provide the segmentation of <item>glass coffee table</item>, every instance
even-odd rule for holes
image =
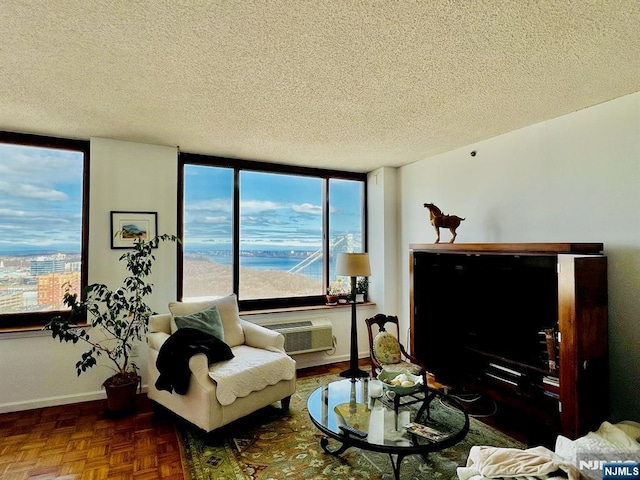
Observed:
[[[318,388],[312,392],[307,401],[308,412],[313,423],[326,436],[321,439],[320,443],[325,453],[339,455],[351,446],[371,451],[389,454],[395,478],[400,480],[400,467],[404,456],[418,454],[426,458],[427,453],[447,448],[461,441],[469,430],[469,417],[460,404],[454,399],[439,391],[423,387],[413,394],[413,400],[406,403],[390,394],[384,393],[382,397],[376,398],[369,397],[369,378],[339,380]],[[347,425],[367,434],[363,437],[344,431],[339,427]],[[340,443],[336,448],[330,448],[328,437]],[[408,427],[412,423],[413,430]]]

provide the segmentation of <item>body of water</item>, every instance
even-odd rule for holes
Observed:
[[[251,268],[261,270],[272,270],[287,271],[304,261],[306,257],[298,255],[292,256],[256,255],[240,255],[240,268]],[[308,265],[302,270],[296,273],[321,280],[323,275],[323,263],[321,257],[318,260]],[[211,261],[223,265],[231,265],[233,260],[231,255],[203,255]],[[333,270],[334,263],[332,261],[331,270]]]

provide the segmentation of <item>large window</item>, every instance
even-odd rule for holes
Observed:
[[[182,276],[179,287],[182,300],[212,298],[237,293],[242,308],[270,308],[280,306],[323,304],[327,284],[335,279],[334,268],[337,252],[365,251],[365,174],[360,174],[248,162],[185,154],[180,155],[182,185]]]
[[[89,142],[68,140],[0,132],[0,330],[38,327],[49,321],[54,312],[65,310],[62,300],[66,290],[79,294],[86,278],[85,246],[85,178],[88,162]]]

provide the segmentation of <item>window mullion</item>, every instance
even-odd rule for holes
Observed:
[[[324,177],[323,182],[323,233],[322,237],[323,241],[323,290],[325,293],[330,282],[330,243],[329,214],[330,210],[329,205],[329,179]]]
[[[240,169],[234,167],[233,210],[233,250],[232,254],[233,260],[233,277],[232,281],[233,287],[233,292],[237,294],[240,298],[239,286],[240,258]]]

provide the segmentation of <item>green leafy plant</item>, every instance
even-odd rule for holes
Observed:
[[[356,284],[356,293],[365,295],[368,293],[369,281],[368,277],[359,277]]]
[[[147,281],[155,258],[153,251],[163,241],[180,241],[175,235],[162,234],[150,240],[136,240],[132,250],[126,252],[118,259],[125,262],[128,273],[121,287],[111,291],[105,284],[96,283],[86,286],[84,299],[78,299],[77,294],[65,293],[64,304],[70,308],[70,312],[53,318],[43,329],[51,331],[52,337],[64,342],[76,343],[81,342],[88,344],[89,349],[81,355],[81,359],[76,364],[77,376],[96,365],[98,357],[106,357],[115,373],[104,382],[104,386],[128,383],[134,379],[139,380],[135,363],[130,359],[134,340],[141,341],[148,328],[148,319],[153,312],[146,302],[146,298],[152,293],[153,285]]]

